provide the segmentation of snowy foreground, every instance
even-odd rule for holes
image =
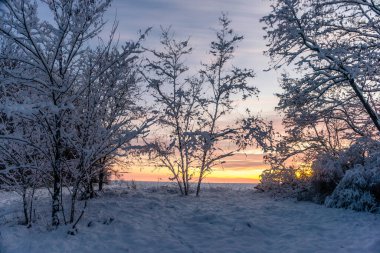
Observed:
[[[87,252],[218,252],[359,252],[380,252],[380,215],[328,208],[311,203],[288,200],[274,200],[264,194],[255,192],[248,185],[233,186],[229,185],[221,186],[209,185],[200,198],[192,197],[181,197],[172,192],[170,188],[154,185],[137,185],[137,190],[127,189],[125,185],[114,185],[107,188],[103,195],[89,202],[89,206],[78,228],[78,235],[67,235],[68,227],[62,226],[57,230],[48,231],[49,216],[40,218],[38,224],[29,229],[18,224],[17,215],[20,215],[20,202],[14,194],[0,191],[0,253]]]

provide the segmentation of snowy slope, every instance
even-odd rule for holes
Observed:
[[[158,188],[153,186],[148,189],[127,190],[124,186],[112,186],[102,196],[91,201],[79,228],[79,234],[72,236],[67,234],[68,227],[63,226],[54,231],[47,231],[49,216],[40,218],[39,223],[30,229],[17,225],[17,220],[8,214],[20,205],[9,193],[1,193],[0,210],[1,231],[0,253],[87,252],[203,252],[359,252],[380,252],[380,214],[361,213],[338,209],[331,209],[311,203],[282,200],[277,201],[247,188],[236,189],[216,187],[208,187],[201,197],[181,197],[164,187]]]

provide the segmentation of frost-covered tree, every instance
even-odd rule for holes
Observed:
[[[291,78],[286,74],[282,79],[283,93],[279,95],[280,100],[279,107],[285,113],[285,117],[289,118],[297,124],[314,124],[319,120],[325,118],[334,118],[345,123],[346,127],[361,136],[380,131],[380,123],[378,114],[379,94],[379,77],[378,73],[380,24],[379,5],[376,1],[352,0],[345,1],[321,0],[287,0],[283,1],[273,1],[271,13],[262,19],[266,26],[267,37],[269,48],[267,53],[274,61],[274,68],[279,68],[291,63],[300,72],[301,77]]]
[[[75,204],[78,189],[92,186],[92,178],[97,175],[117,156],[124,155],[132,146],[131,141],[144,134],[151,120],[142,118],[142,109],[136,102],[140,94],[137,67],[137,59],[139,52],[140,42],[128,42],[123,45],[113,43],[114,28],[109,41],[92,50],[89,44],[98,36],[104,25],[102,17],[111,2],[107,0],[85,1],[74,0],[66,1],[42,1],[49,9],[52,21],[41,20],[38,15],[38,5],[31,0],[4,1],[5,8],[0,25],[0,38],[11,45],[0,52],[0,59],[15,63],[3,68],[0,81],[3,94],[9,94],[1,97],[1,114],[3,118],[1,127],[6,130],[0,135],[2,150],[11,146],[21,152],[21,145],[25,145],[37,155],[29,155],[20,165],[14,162],[5,163],[5,173],[14,166],[31,169],[31,164],[38,162],[38,169],[43,171],[44,186],[51,186],[52,206],[52,226],[60,225],[59,211],[66,223],[65,209],[61,200],[63,186],[72,192],[72,198],[69,222],[74,222]],[[5,152],[0,152],[2,161],[11,161]]]
[[[131,142],[139,136],[143,137],[153,120],[145,117],[144,108],[138,104],[141,93],[140,85],[141,79],[138,70],[137,56],[139,43],[130,42],[123,45],[122,50],[118,50],[118,45],[113,45],[112,41],[93,50],[88,49],[86,55],[82,57],[81,65],[83,69],[79,84],[73,92],[79,97],[74,101],[75,108],[70,126],[75,135],[70,136],[70,150],[74,151],[72,155],[75,161],[70,168],[75,181],[72,193],[72,204],[69,222],[73,222],[77,192],[80,186],[85,187],[85,198],[92,197],[93,193],[92,185],[95,179],[99,180],[99,175],[106,173],[116,158],[126,156],[131,149],[139,148]]]
[[[378,66],[380,45],[379,40],[379,4],[375,1],[349,0],[345,1],[325,0],[287,0],[283,1],[272,1],[272,12],[262,19],[265,24],[266,37],[269,48],[266,53],[273,59],[272,69],[277,69],[289,67],[293,68],[292,74],[284,74],[280,82],[283,92],[278,95],[280,101],[277,109],[284,113],[285,136],[280,137],[267,157],[273,167],[287,167],[291,158],[296,158],[298,162],[302,161],[301,166],[309,165],[316,160],[321,159],[321,154],[325,154],[334,159],[338,159],[342,152],[359,138],[371,136],[376,138],[380,128],[378,112],[379,98],[379,83]]]
[[[0,142],[0,187],[8,190],[12,190],[17,193],[22,197],[23,205],[24,223],[30,227],[31,223],[33,206],[33,197],[35,189],[43,185],[43,176],[44,171],[40,168],[46,165],[44,160],[37,145],[28,145],[28,141],[20,142],[15,142],[9,139],[2,139]],[[5,86],[2,85],[0,96],[0,137],[5,136],[27,136],[28,139],[36,143],[41,137],[35,130],[39,129],[29,119],[19,118],[11,113],[7,109],[7,104],[12,103],[19,104],[26,98],[22,96],[30,94],[22,90],[17,85],[15,79],[8,84],[9,88],[5,89]],[[16,70],[19,66],[19,62],[9,59],[3,57],[0,61],[0,80],[4,80],[9,70]],[[9,54],[16,55],[18,51],[13,48],[10,42],[1,37],[0,42],[1,52],[8,52]]]

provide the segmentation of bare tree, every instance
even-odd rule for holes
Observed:
[[[230,114],[233,111],[237,97],[236,95],[240,96],[242,100],[258,95],[258,89],[249,84],[249,79],[253,78],[254,74],[253,70],[240,68],[230,65],[239,42],[243,40],[243,36],[237,35],[230,26],[231,22],[224,13],[219,19],[221,28],[216,33],[216,41],[211,42],[211,47],[209,53],[211,59],[210,63],[204,65],[200,73],[203,86],[207,86],[207,89],[211,91],[209,96],[206,96],[201,105],[203,109],[203,117],[201,121],[201,129],[198,134],[202,141],[201,148],[199,174],[198,178],[196,196],[200,194],[202,180],[211,172],[214,167],[222,162],[224,158],[231,156],[241,148],[236,145],[236,149],[226,151],[221,148],[220,143],[224,141],[237,141],[239,127],[223,126],[222,122],[225,116]]]
[[[168,168],[173,176],[172,180],[177,182],[180,190],[183,195],[188,195],[190,188],[190,181],[194,173],[195,161],[194,154],[197,150],[195,141],[190,134],[198,129],[197,121],[200,116],[200,100],[202,88],[199,82],[186,76],[188,69],[184,62],[186,56],[190,54],[192,50],[188,40],[182,41],[176,41],[170,32],[170,28],[162,31],[161,44],[164,51],[149,50],[153,57],[147,59],[146,69],[150,76],[145,76],[157,106],[156,111],[160,110],[158,124],[163,127],[165,132],[159,133],[160,136],[151,144],[154,156],[160,160],[159,166]],[[167,134],[167,138],[162,137]]]
[[[149,50],[153,56],[147,60],[146,70],[150,73],[145,75],[147,81],[155,99],[156,110],[160,112],[161,137],[166,134],[166,138],[158,138],[152,145],[155,156],[160,161],[159,166],[168,168],[177,182],[183,195],[188,195],[190,187],[190,181],[194,175],[197,175],[197,184],[196,195],[199,195],[203,179],[212,172],[213,168],[224,163],[224,159],[234,154],[245,147],[266,125],[257,117],[252,117],[248,114],[246,119],[231,119],[231,114],[235,108],[237,100],[251,98],[258,95],[258,89],[250,84],[249,80],[255,76],[252,69],[244,69],[232,66],[231,62],[238,44],[244,38],[234,33],[230,26],[230,21],[225,14],[219,19],[221,27],[216,33],[217,40],[212,42],[209,54],[210,62],[202,65],[202,69],[196,74],[190,75],[184,60],[192,51],[188,40],[176,41],[167,29],[163,31],[161,43],[163,47],[163,51]],[[229,149],[223,148],[223,143],[234,142]],[[235,121],[233,126],[225,123]]]

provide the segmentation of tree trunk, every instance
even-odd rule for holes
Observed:
[[[60,197],[61,183],[60,179],[61,163],[61,152],[62,148],[61,135],[61,122],[58,116],[59,115],[55,115],[55,145],[54,147],[55,151],[53,169],[53,185],[52,208],[52,226],[58,227],[60,223],[58,215],[60,208]],[[53,92],[53,97],[54,105],[57,106],[58,104],[54,93]]]
[[[183,189],[182,185],[178,178],[178,175],[176,179],[181,193],[181,195],[185,195]]]
[[[25,225],[29,225],[28,207],[27,203],[26,194],[26,190],[24,190],[22,195],[23,207],[24,219]]]
[[[99,180],[98,185],[98,191],[102,191],[103,189],[103,187],[105,175],[104,169],[102,168],[99,173],[98,182]]]
[[[199,197],[200,193],[202,179],[202,175],[200,174],[197,185],[196,196],[197,197]]]
[[[77,194],[79,188],[78,183],[74,186],[73,191],[73,193],[71,197],[71,203],[70,214],[70,218],[69,223],[73,223],[74,222],[75,214],[75,209]]]
[[[60,225],[59,217],[58,217],[60,201],[59,202],[60,193],[59,176],[56,168],[55,167],[53,174],[53,187],[52,206],[52,225],[56,227]]]
[[[33,201],[35,190],[35,186],[33,186],[32,192],[30,198],[29,214],[29,221],[28,228],[31,227],[32,222],[33,218],[32,220],[33,208]]]
[[[88,194],[88,198],[94,198],[95,196],[93,184],[93,179],[91,179],[89,183],[87,192]]]

